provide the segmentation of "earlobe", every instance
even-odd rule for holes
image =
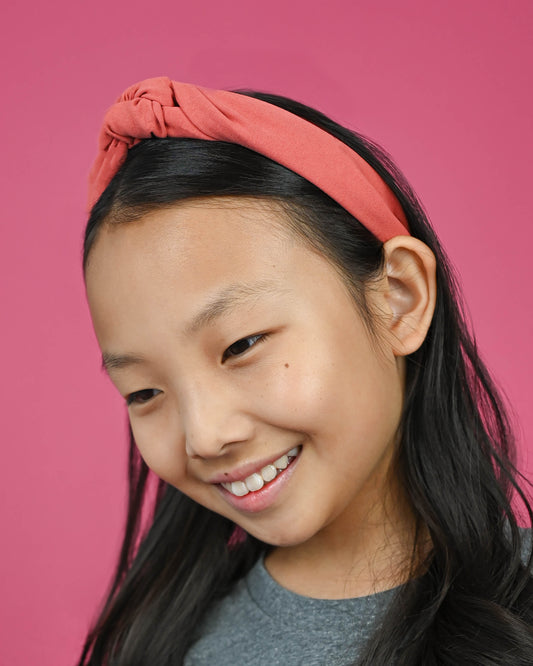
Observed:
[[[387,325],[393,352],[397,356],[405,356],[417,350],[425,339],[434,313],[436,298],[436,261],[433,253],[421,240],[408,236],[397,236],[384,243],[385,262],[384,291],[385,306],[388,315]]]

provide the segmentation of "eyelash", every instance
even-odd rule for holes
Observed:
[[[257,334],[255,335],[247,336],[236,341],[225,350],[222,357],[222,361],[224,362],[229,358],[240,356],[259,343],[264,341],[268,338],[268,334]],[[141,389],[143,390],[133,392],[126,396],[126,402],[128,406],[135,404],[143,405],[150,401],[161,392],[157,389]],[[246,341],[253,341],[246,348],[239,351],[237,346]],[[235,353],[231,352],[232,348],[237,348],[233,350]]]
[[[238,340],[228,347],[224,352],[222,356],[222,362],[225,362],[228,358],[232,358],[241,355],[245,353],[250,349],[259,343],[264,342],[268,338],[268,334],[254,334],[256,335],[247,336]],[[251,340],[253,342],[239,352],[238,347],[241,343]],[[231,351],[233,347],[237,349],[234,354]]]
[[[141,405],[146,403],[152,399],[161,392],[157,389],[142,389],[142,390],[134,392],[126,396],[126,404],[129,406],[133,404],[139,404]]]

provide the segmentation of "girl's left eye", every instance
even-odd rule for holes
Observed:
[[[133,392],[126,396],[126,402],[128,406],[135,404],[141,405],[146,403],[161,392],[157,389],[144,389],[139,391]]]
[[[222,359],[224,361],[232,357],[238,356],[244,353],[259,342],[263,341],[267,338],[267,334],[257,334],[240,339],[235,342],[226,349],[223,354]]]

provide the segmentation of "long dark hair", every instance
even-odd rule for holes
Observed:
[[[325,129],[356,151],[384,178],[403,206],[412,234],[428,245],[437,258],[437,304],[430,330],[421,348],[407,358],[405,401],[395,466],[420,527],[430,534],[432,548],[420,574],[402,586],[358,663],[362,665],[507,664],[533,664],[533,583],[529,571],[531,563],[521,560],[521,533],[511,506],[513,493],[520,497],[529,525],[533,514],[515,468],[513,432],[499,395],[478,353],[465,318],[454,273],[414,193],[386,154],[369,140],[338,125],[315,110],[282,97],[246,91],[242,92],[286,109]],[[147,481],[150,474],[131,437],[129,459],[129,508],[121,553],[108,597],[85,643],[79,665],[139,666],[149,664],[166,666],[182,664],[196,627],[214,600],[225,595],[246,572],[269,547],[248,535],[236,540],[234,523],[202,507],[160,480],[147,528],[141,532],[141,512],[147,501]],[[383,268],[382,244],[353,217],[308,181],[257,153],[234,144],[186,139],[147,139],[130,150],[125,163],[92,209],[85,236],[84,265],[90,259],[90,250],[103,224],[122,224],[185,199],[218,196],[265,197],[280,206],[293,230],[328,257],[346,280],[363,315],[372,323],[365,299],[365,284]]]

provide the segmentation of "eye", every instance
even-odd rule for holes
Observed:
[[[128,406],[135,404],[145,404],[161,392],[160,390],[156,389],[144,389],[139,391],[133,392],[126,396],[126,402]]]
[[[244,353],[259,342],[266,340],[267,336],[266,334],[255,334],[257,335],[248,336],[238,340],[228,347],[224,352],[221,360],[224,361],[232,357],[238,356]]]

